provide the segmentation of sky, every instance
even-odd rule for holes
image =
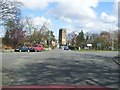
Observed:
[[[58,35],[59,29],[64,28],[66,28],[68,34],[74,31],[79,32],[82,30],[86,33],[86,32],[95,33],[99,33],[102,31],[110,31],[117,30],[117,9],[117,4],[118,2],[114,0],[43,0],[17,0],[21,2],[22,2],[24,6],[21,7],[22,17],[24,20],[26,17],[26,16],[31,18],[33,23],[35,26],[36,27],[41,27],[44,23],[48,23],[49,28],[53,31],[57,39],[58,37]]]

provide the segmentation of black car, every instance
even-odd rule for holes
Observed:
[[[34,52],[35,51],[34,48],[31,48],[26,46],[22,46],[22,47],[17,48],[13,51],[18,52]]]

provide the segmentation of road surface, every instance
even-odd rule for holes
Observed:
[[[118,65],[115,65],[117,64],[113,62],[112,58],[118,54],[117,52],[84,52],[68,51],[56,49],[53,49],[55,50],[40,52],[29,52],[31,53],[25,52],[6,52],[2,53],[2,85],[5,86],[25,85],[51,85],[55,84],[60,85],[95,85],[109,87],[117,88],[118,86]]]

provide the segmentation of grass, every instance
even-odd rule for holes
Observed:
[[[73,51],[86,52],[104,52],[102,51],[108,52],[112,50],[73,50]]]

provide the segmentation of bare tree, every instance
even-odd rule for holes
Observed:
[[[21,2],[6,0],[0,0],[0,19],[4,19],[13,18],[18,18],[18,14],[20,14],[20,7],[22,4]]]
[[[27,28],[25,28],[30,36],[32,35],[32,31],[35,27],[33,24],[33,22],[31,18],[30,17],[26,17],[26,21],[25,26]]]
[[[74,45],[76,44],[76,40],[78,33],[79,32],[74,31],[72,32],[67,35],[67,37],[68,43]]]
[[[0,2],[1,2],[0,7],[1,8],[0,11],[0,18],[2,21],[2,26],[4,26],[4,28],[6,31],[5,37],[3,38],[3,42],[7,45],[9,45],[13,47],[15,47],[19,44],[23,42],[21,41],[25,38],[24,37],[23,25],[21,21],[21,16],[20,5],[22,5],[20,2],[7,0],[3,0],[1,1]],[[10,43],[7,43],[7,41],[8,39]]]

